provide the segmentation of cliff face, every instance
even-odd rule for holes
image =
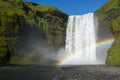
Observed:
[[[52,47],[56,52],[57,50],[57,49],[64,46],[65,40],[65,36],[66,26],[68,15],[60,11],[55,8],[50,6],[46,6],[40,5],[34,3],[28,2],[24,2],[21,0],[0,0],[0,65],[13,64],[29,64],[27,63],[21,62],[22,58],[27,56],[28,55],[37,48],[39,47],[39,52],[37,49],[36,54],[36,55],[41,53],[46,49],[44,48]]]
[[[106,60],[107,65],[120,65],[120,0],[109,0],[109,2],[108,2],[95,12],[95,14],[98,18],[99,22],[99,26],[102,27],[108,28],[113,34],[115,39],[115,40],[111,48],[109,49],[108,53],[107,62]]]

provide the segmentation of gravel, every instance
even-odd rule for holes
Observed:
[[[53,79],[54,80],[120,80],[120,67],[116,66],[71,66],[73,67],[69,66],[71,67],[62,67],[59,71],[55,76]]]

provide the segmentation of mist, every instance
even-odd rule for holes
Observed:
[[[22,51],[23,49],[24,52],[22,56],[28,61],[28,64],[33,64],[42,65],[47,64],[45,65],[49,64],[53,64],[60,61],[70,53],[66,53],[66,51],[65,46],[64,46],[57,48],[55,46],[51,45],[48,44],[46,38],[45,39],[45,35],[40,29],[39,30],[37,26],[34,31],[33,29],[29,34],[30,35],[24,35],[24,38],[22,34],[22,38],[23,37],[20,43],[23,44],[20,47],[20,51]],[[96,42],[97,43],[107,39],[112,38],[114,37],[112,33],[110,31],[110,27],[101,26],[101,25],[98,20],[96,16],[94,16],[95,33],[96,38]],[[112,42],[108,43],[107,43],[103,45],[99,45],[99,46],[96,44],[96,55],[97,58],[100,62],[105,64],[105,63],[107,56],[108,51],[110,48],[112,44]],[[30,55],[31,57],[31,58],[29,57]],[[66,46],[66,43],[65,44]]]
[[[108,52],[111,47],[113,42],[108,42],[103,44],[97,45],[97,43],[102,42],[104,42],[104,40],[112,39],[113,38],[114,39],[113,33],[111,31],[110,26],[105,26],[102,24],[100,22],[96,16],[94,16],[94,23],[95,27],[96,41],[96,55],[99,60],[103,63],[105,64],[107,58]]]

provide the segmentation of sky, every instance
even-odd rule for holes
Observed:
[[[70,15],[82,15],[88,13],[94,12],[95,11],[108,1],[109,0],[24,0],[28,2],[33,2],[44,5],[48,5],[53,6],[62,11]]]

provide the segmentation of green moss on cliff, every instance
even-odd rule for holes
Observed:
[[[58,48],[64,46],[65,40],[64,41],[65,36],[66,26],[68,15],[60,11],[56,8],[51,6],[47,6],[39,5],[34,3],[28,2],[23,2],[23,0],[0,0],[0,64],[4,65],[10,62],[10,64],[28,64],[26,63],[28,62],[24,63],[24,61],[22,59],[26,57],[26,55],[28,55],[34,50],[39,46],[43,46],[43,47],[47,46],[51,46],[57,49]],[[39,53],[43,53],[41,52],[44,50],[38,49],[41,50]],[[39,62],[41,61],[43,60],[39,60]],[[36,54],[37,56],[37,53],[33,53]]]
[[[112,26],[113,30],[115,33],[120,31],[120,16],[116,17],[118,18],[112,20]]]
[[[100,26],[109,27],[110,27],[110,28],[114,35],[115,40],[111,48],[108,52],[107,62],[106,60],[107,65],[120,65],[120,0],[109,0],[109,2],[108,2],[95,12],[95,14],[98,18],[100,23]]]
[[[111,49],[109,50],[107,62],[108,65],[120,65],[120,33],[116,35],[115,38],[116,38],[113,44]]]

